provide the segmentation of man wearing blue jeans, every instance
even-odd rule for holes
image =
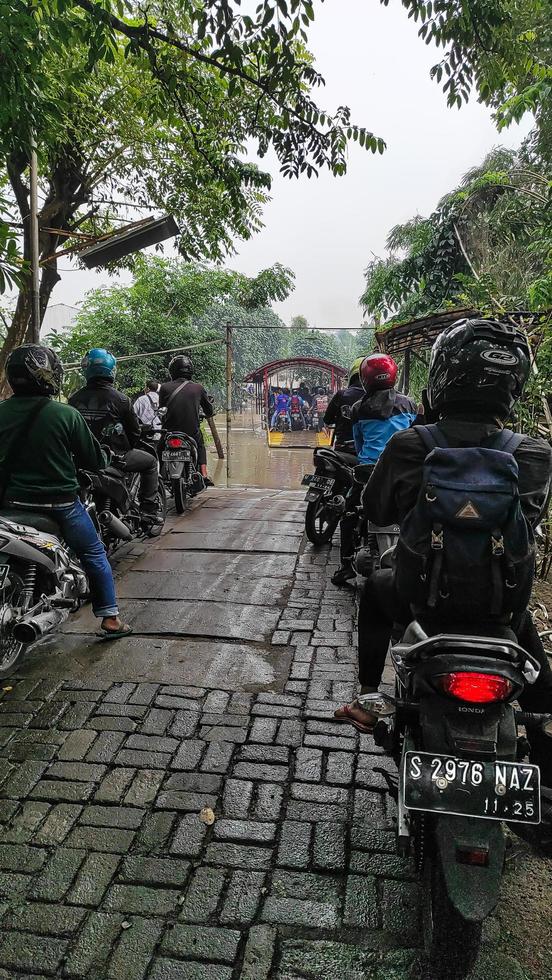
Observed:
[[[78,410],[51,398],[59,392],[63,376],[62,365],[54,351],[41,345],[28,344],[15,349],[7,359],[6,375],[13,392],[12,397],[0,403],[0,500],[8,507],[47,512],[58,522],[63,539],[78,557],[88,578],[94,615],[101,620],[101,635],[112,639],[131,633],[130,627],[123,625],[119,617],[112,571],[103,545],[89,516],[79,498],[78,470],[97,472],[106,466],[106,458]]]

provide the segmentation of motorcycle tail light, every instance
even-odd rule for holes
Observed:
[[[500,675],[476,672],[457,672],[443,675],[438,680],[438,684],[444,693],[466,702],[483,704],[506,700],[512,692],[513,688],[511,681]]]
[[[464,846],[457,846],[456,851],[456,862],[461,864],[479,867],[486,867],[489,863],[489,850],[485,848],[470,847]]]
[[[168,447],[173,448],[179,448],[185,444],[182,439],[178,437],[170,437],[167,441]]]

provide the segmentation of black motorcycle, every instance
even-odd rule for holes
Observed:
[[[88,472],[81,474],[81,500],[88,511],[104,543],[107,553],[111,554],[121,543],[141,538],[158,536],[162,531],[167,512],[166,490],[163,481],[159,480],[157,506],[158,515],[154,518],[145,517],[141,511],[139,499],[140,477],[138,473],[126,473],[124,465],[124,453],[116,453],[104,445],[104,451],[110,458],[109,466],[97,473]],[[121,436],[123,432],[122,424],[118,423],[110,428],[104,436],[108,439]],[[155,455],[148,443],[144,441],[136,447]]]
[[[198,457],[197,444],[192,437],[182,432],[164,430],[160,444],[161,460],[161,479],[169,494],[174,498],[176,513],[183,514],[186,508],[187,499],[193,497],[204,488],[204,482],[198,467]]]
[[[402,856],[413,855],[422,878],[424,907],[423,923],[427,960],[426,980],[466,980],[478,956],[483,923],[497,905],[505,857],[504,822],[515,825],[540,823],[540,769],[526,761],[529,744],[518,728],[524,725],[529,734],[536,726],[547,734],[552,727],[552,717],[517,711],[513,703],[527,684],[534,683],[540,667],[517,643],[513,632],[501,626],[495,635],[432,634],[414,621],[390,651],[395,672],[395,696],[371,695],[364,698],[366,708],[380,716],[373,739],[393,756],[398,768],[398,784],[385,775],[398,806],[398,847]]]
[[[307,506],[305,517],[305,531],[310,542],[315,545],[322,545],[330,542],[345,508],[345,497],[353,482],[353,469],[358,460],[352,453],[337,451],[331,448],[320,447],[314,450],[313,458],[315,473],[303,476],[302,485],[309,487],[306,496]]]

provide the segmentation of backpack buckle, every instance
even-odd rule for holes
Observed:
[[[505,552],[504,545],[504,540],[502,534],[499,533],[495,534],[493,532],[492,539],[492,553],[493,557],[499,557],[503,556]]]
[[[425,498],[427,502],[432,503],[436,501],[437,499],[434,489],[431,485],[428,485],[426,489]]]
[[[431,548],[434,550],[442,550],[444,546],[443,537],[443,531],[442,529],[439,531],[431,530]]]

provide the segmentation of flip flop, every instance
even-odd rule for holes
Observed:
[[[125,624],[118,630],[111,630],[101,627],[100,630],[95,633],[97,637],[103,640],[115,640],[133,634],[133,628],[127,624]]]

